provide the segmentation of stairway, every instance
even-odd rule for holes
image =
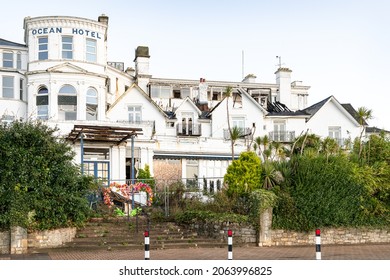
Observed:
[[[124,250],[135,249],[144,250],[144,231],[148,229],[148,222],[146,218],[142,217],[126,217],[105,219],[101,218],[96,218],[92,219],[82,228],[78,230],[76,236],[73,241],[66,244],[63,248],[74,248],[80,250]],[[158,249],[185,248],[204,248],[227,247],[226,241],[218,240],[208,237],[198,236],[196,232],[191,232],[182,227],[170,222],[158,222],[160,223],[151,222],[149,226],[150,246],[150,250]]]

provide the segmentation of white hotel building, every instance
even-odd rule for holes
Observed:
[[[222,178],[232,158],[227,123],[226,100],[223,95],[227,86],[233,87],[233,96],[228,100],[231,125],[242,128],[245,133],[236,143],[235,156],[248,149],[252,140],[258,136],[268,135],[271,140],[288,143],[307,130],[322,137],[330,136],[339,140],[350,137],[354,139],[360,132],[360,127],[353,115],[355,110],[348,104],[341,104],[332,96],[309,107],[307,105],[310,87],[291,79],[291,69],[279,68],[275,73],[277,80],[273,83],[258,83],[254,75],[249,75],[242,81],[209,81],[202,78],[191,80],[155,78],[149,71],[149,47],[138,47],[135,54],[134,65],[126,68],[122,62],[107,62],[107,50],[108,16],[102,15],[95,20],[66,16],[25,17],[24,22],[25,44],[14,43],[0,38],[0,119],[6,123],[16,119],[39,119],[51,126],[58,126],[61,137],[66,137],[72,144],[76,153],[75,162],[83,164],[83,171],[110,181],[123,181],[132,177],[132,161],[135,170],[149,165],[152,175],[158,179],[174,180],[178,179],[207,178],[211,184],[206,187],[215,189],[221,185],[212,179]]]

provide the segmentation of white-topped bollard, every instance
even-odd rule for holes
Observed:
[[[320,229],[316,229],[315,233],[316,235],[315,239],[316,245],[316,260],[321,260],[321,235],[320,237],[321,232]]]
[[[145,241],[145,260],[149,260],[150,258],[150,248],[149,241],[150,243],[149,235],[149,231],[145,231],[144,233]]]
[[[232,260],[233,258],[233,254],[232,249],[233,245],[232,236],[232,230],[228,230],[228,260]]]

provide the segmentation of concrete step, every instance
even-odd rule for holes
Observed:
[[[185,248],[202,247],[206,248],[221,247],[227,246],[226,241],[200,236],[196,232],[192,232],[171,222],[163,222],[159,223],[153,222],[148,223],[146,217],[139,217],[138,221],[133,217],[130,219],[122,217],[123,218],[93,219],[82,228],[77,231],[76,238],[71,242],[65,244],[64,248],[75,249],[95,250],[102,249],[113,250],[126,249],[144,249],[144,228],[150,228],[150,248],[158,249],[171,248]]]

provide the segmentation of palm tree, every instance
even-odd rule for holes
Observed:
[[[278,174],[272,162],[265,162],[262,166],[262,174],[263,188],[269,190],[273,188],[277,183],[277,178]]]
[[[255,142],[253,146],[255,150],[255,152],[258,148],[259,150],[258,154],[261,159],[265,161],[269,158],[271,154],[271,150],[269,149],[267,149],[269,144],[270,144],[269,137],[266,135],[262,137],[259,136],[255,138]]]
[[[229,102],[229,100],[232,95],[233,90],[231,86],[228,86],[226,89],[225,93],[224,91],[224,98],[226,98],[226,109],[227,117],[228,131],[230,136],[232,155],[232,162],[234,159],[234,145],[237,139],[241,137],[242,134],[240,129],[237,127],[233,127],[232,129],[230,122]]]
[[[359,124],[361,128],[361,130],[359,138],[359,152],[358,156],[359,158],[361,157],[362,149],[363,149],[362,140],[363,134],[365,130],[365,126],[367,125],[366,121],[373,118],[372,110],[365,107],[359,107],[357,111],[357,116]]]
[[[327,162],[328,162],[329,156],[333,154],[336,154],[339,149],[339,146],[336,140],[332,138],[328,137],[324,139],[321,144],[322,146],[322,152],[324,152],[325,153]]]
[[[231,146],[232,156],[232,160],[234,160],[234,147],[236,140],[238,140],[241,136],[242,138],[242,130],[238,127],[234,126],[231,131],[230,134]]]

